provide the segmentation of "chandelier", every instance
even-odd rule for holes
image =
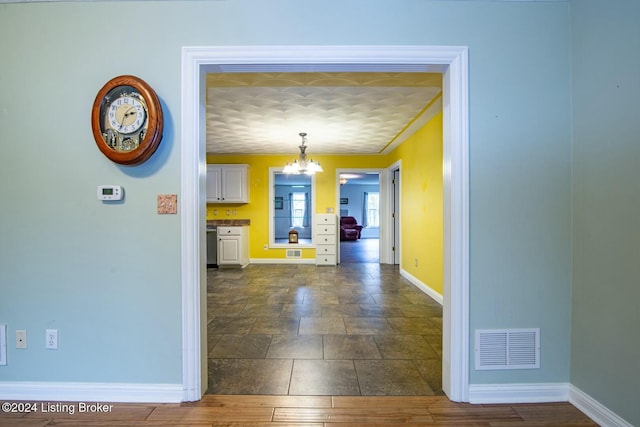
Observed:
[[[307,133],[298,133],[302,139],[302,143],[299,147],[300,151],[299,159],[295,159],[293,163],[288,163],[283,170],[283,173],[288,174],[299,174],[303,173],[308,175],[312,175],[318,172],[323,172],[323,170],[319,163],[315,162],[311,159],[307,160],[305,151],[307,147],[305,144],[307,140],[306,137]]]

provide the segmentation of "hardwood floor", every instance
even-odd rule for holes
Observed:
[[[403,425],[484,427],[597,426],[569,403],[489,405],[474,405],[450,402],[446,397],[434,396],[355,397],[350,396],[233,396],[207,395],[199,402],[176,404],[113,404],[106,413],[80,413],[78,403],[66,403],[75,408],[73,415],[69,411],[44,413],[40,411],[27,414],[8,414],[0,411],[0,426],[216,426],[330,427],[347,426],[386,426]]]

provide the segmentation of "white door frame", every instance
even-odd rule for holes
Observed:
[[[205,74],[209,72],[260,71],[292,72],[301,71],[362,71],[377,72],[406,71],[443,73],[444,285],[443,330],[443,390],[452,401],[468,401],[469,377],[469,235],[468,47],[458,46],[216,46],[212,47],[183,47],[182,52],[182,107],[180,140],[181,152],[181,255],[183,358],[183,401],[198,401],[207,389],[206,284],[206,199],[205,195],[206,163],[204,124]]]
[[[386,173],[386,183],[389,201],[386,207],[387,222],[390,226],[388,228],[388,240],[389,244],[388,249],[389,263],[401,266],[401,218],[399,211],[402,200],[402,194],[400,190],[400,185],[394,181],[395,175],[395,171],[398,171],[398,177],[400,180],[401,170],[401,166],[402,160],[398,160],[387,168]],[[394,248],[392,251],[392,245]]]
[[[386,213],[384,209],[386,201],[385,198],[387,189],[383,187],[384,175],[386,169],[376,168],[337,168],[335,177],[336,187],[336,197],[335,204],[338,217],[340,216],[340,205],[341,187],[339,180],[341,174],[350,173],[364,173],[373,172],[378,174],[378,182],[380,197],[380,224],[387,224],[382,220],[386,219]],[[388,243],[386,239],[388,238],[383,232],[386,227],[380,227],[379,242],[379,262],[385,264],[389,263],[383,252],[384,245]],[[338,262],[340,259],[340,241],[338,241]]]

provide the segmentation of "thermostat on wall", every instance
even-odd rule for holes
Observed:
[[[97,189],[97,196],[99,200],[108,201],[112,201],[123,200],[124,192],[122,187],[118,185],[100,185]]]

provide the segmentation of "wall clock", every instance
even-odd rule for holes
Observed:
[[[124,165],[135,165],[146,161],[156,150],[162,138],[163,126],[163,117],[161,105],[155,91],[144,81],[137,77],[129,75],[122,75],[109,80],[100,90],[97,94],[92,108],[91,123],[95,142],[104,155],[114,162]]]

